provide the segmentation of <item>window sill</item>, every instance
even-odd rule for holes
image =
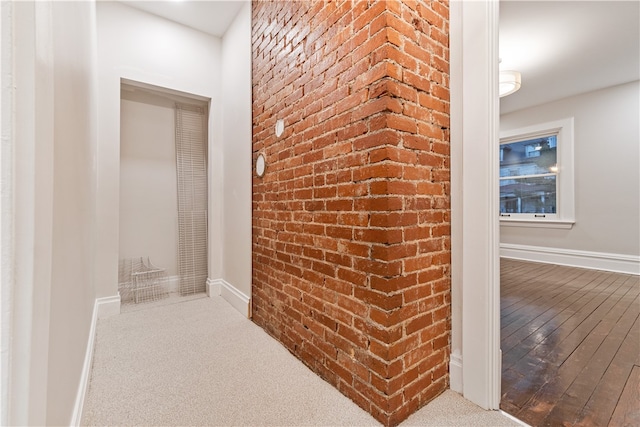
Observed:
[[[575,223],[575,220],[543,220],[521,219],[506,219],[500,218],[500,226],[513,227],[538,228],[561,229],[571,229]]]

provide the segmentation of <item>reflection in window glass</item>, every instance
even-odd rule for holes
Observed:
[[[552,213],[556,213],[556,176],[541,176],[543,177],[523,178],[505,180],[501,180],[500,185],[500,213],[532,213],[537,214]]]
[[[500,213],[556,214],[557,210],[556,204],[557,182],[557,135],[548,135],[531,139],[501,144],[500,149]]]

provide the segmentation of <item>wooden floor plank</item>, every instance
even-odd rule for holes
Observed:
[[[544,281],[546,277],[553,277],[555,273],[554,269],[550,268],[540,274],[539,269],[535,263],[520,263],[526,266],[526,268],[511,268],[506,266],[505,260],[501,260],[501,283],[505,283],[505,291],[502,296],[507,298],[512,294],[520,295],[528,290],[537,288],[530,283],[534,282],[539,283]],[[504,307],[508,307],[508,301],[505,301]]]
[[[617,406],[609,424],[609,426],[622,427],[635,427],[640,426],[640,366],[634,366],[633,370],[628,379]]]
[[[552,268],[556,265],[542,271],[538,268],[529,270],[522,272],[516,276],[509,277],[509,273],[501,274],[501,283],[503,283],[505,292],[501,294],[502,303],[501,306],[501,314],[506,315],[518,308],[522,303],[523,300],[539,298],[541,288],[547,288],[547,291],[552,293],[563,290],[557,286],[557,281],[561,280],[568,282],[574,280],[579,276],[593,273],[579,270],[564,271]]]
[[[615,409],[623,390],[625,383],[624,378],[628,378],[634,366],[640,364],[640,334],[636,332],[640,331],[640,321],[637,319],[631,329],[631,333],[624,340],[612,363],[608,366],[606,371],[595,390],[590,397],[588,402],[582,410],[576,421],[576,426],[602,426],[607,425]]]
[[[567,298],[574,298],[589,294],[590,290],[597,288],[602,283],[607,283],[614,273],[584,270],[580,273],[568,275],[560,273],[558,278],[547,278],[544,282],[536,281],[531,282],[530,289],[525,292],[520,292],[512,296],[512,299],[521,298],[518,302],[501,311],[501,319],[503,320],[502,333],[514,330],[514,326],[519,326],[532,314],[537,311],[544,312],[542,308],[549,310],[555,305],[561,303]]]
[[[608,297],[606,291],[612,286],[617,286],[615,281],[606,286],[600,281],[593,281],[589,286],[583,287],[581,292],[575,292],[563,298],[559,296],[540,305],[533,307],[521,321],[517,322],[518,329],[514,331],[510,329],[503,328],[502,333],[502,347],[503,351],[508,351],[515,346],[520,344],[525,338],[537,332],[538,342],[541,336],[539,329],[545,326],[550,322],[555,322],[559,328],[562,323],[558,322],[563,316],[563,314],[570,314],[574,311],[579,311],[592,300],[596,298],[601,294],[604,298]],[[589,292],[600,285],[601,292]],[[505,323],[509,321],[506,317],[501,320]],[[546,328],[551,332],[555,329]]]
[[[516,384],[505,396],[518,395],[514,401],[526,411],[532,410],[535,414],[529,421],[548,415],[546,411],[553,409],[551,405],[557,400],[570,384],[576,369],[584,363],[584,353],[593,347],[588,346],[592,341],[588,340],[590,332],[603,320],[610,317],[617,318],[618,314],[614,309],[618,299],[601,295],[583,310],[575,314],[573,322],[565,322],[565,328],[559,328],[553,333],[554,340],[547,340],[536,347],[512,368],[520,372],[527,377],[523,383],[527,388],[535,391],[529,396],[520,392],[520,385]],[[532,378],[528,378],[533,369],[542,373]],[[572,361],[566,364],[570,356]],[[593,311],[593,305],[598,307]]]
[[[503,352],[505,359],[503,363],[503,368],[510,368],[516,363],[524,364],[528,361],[520,362],[521,358],[526,355],[538,359],[542,358],[549,360],[551,352],[564,349],[573,351],[587,334],[576,330],[577,326],[588,320],[583,329],[589,326],[594,326],[596,322],[614,306],[617,300],[608,293],[594,293],[581,298],[572,309],[565,309],[560,312],[544,326],[544,330],[539,331],[523,339],[519,345],[508,352]],[[626,278],[618,278],[613,283],[613,288],[616,292],[623,285]],[[509,348],[510,343],[507,338],[504,349]],[[562,360],[559,355],[555,355],[556,359]],[[625,286],[623,289],[628,290]]]
[[[607,281],[613,273],[595,271],[571,269],[570,274],[561,270],[557,270],[556,276],[546,277],[543,279],[522,277],[521,280],[525,280],[530,281],[526,289],[521,289],[511,295],[512,300],[518,300],[509,306],[501,309],[501,314],[505,316],[521,307],[541,298],[545,300],[553,299],[555,295],[564,294],[569,295],[591,289],[598,283]],[[511,285],[504,285],[508,287]]]
[[[554,266],[501,259],[501,301],[506,307],[501,307],[503,364],[502,386],[503,390],[502,409],[533,425],[608,425],[617,405],[624,404],[621,395],[634,365],[640,364],[640,331],[638,324],[640,316],[640,278],[637,276],[560,266]],[[621,420],[632,415],[620,415]]]
[[[571,355],[574,356],[583,350],[582,358],[589,359],[582,370],[577,372],[579,366],[583,364],[578,360],[569,358],[565,363],[574,373],[575,377],[549,414],[547,418],[576,421],[608,367],[612,362],[626,337],[631,333],[632,326],[640,316],[635,307],[640,301],[637,297],[634,302],[625,308],[620,303],[613,309],[625,310],[617,321],[602,321],[589,335],[582,346]],[[620,378],[617,382],[624,382],[627,378]],[[568,375],[566,381],[572,380]],[[603,412],[602,405],[598,411]]]
[[[606,301],[615,292],[607,293],[597,293],[595,292],[588,295],[585,295],[576,300],[574,305],[558,312],[546,323],[551,323],[544,328],[551,333],[537,333],[534,340],[538,344],[545,340],[552,340],[557,343],[575,329],[575,326],[581,323],[590,316],[593,318],[599,312],[604,313],[614,305],[616,300]],[[618,291],[622,286],[625,293],[628,289],[623,286],[623,282],[618,280],[613,283],[611,290]],[[603,306],[601,306],[603,302],[607,303]],[[558,336],[552,336],[553,333]]]
[[[605,279],[593,275],[583,274],[578,277],[574,276],[566,277],[556,283],[550,281],[546,284],[542,284],[543,288],[541,289],[540,282],[535,282],[531,284],[531,289],[527,294],[521,293],[516,296],[521,300],[512,304],[506,309],[501,311],[501,317],[504,322],[501,330],[505,333],[522,323],[521,320],[526,320],[531,313],[538,311],[543,307],[549,310],[553,305],[558,303],[571,296],[578,294],[585,289],[591,289],[596,286]],[[570,282],[575,286],[563,286]],[[584,286],[577,287],[575,283],[584,284]]]
[[[522,408],[522,412],[529,413],[525,421],[533,425],[539,425],[553,408],[562,395],[573,381],[586,362],[590,351],[598,345],[597,337],[589,336],[593,329],[600,324],[602,320],[610,317],[617,319],[620,315],[613,309],[616,301],[610,298],[600,302],[597,309],[585,314],[586,318],[563,339],[556,341],[550,341],[538,346],[513,368],[522,373],[526,378],[523,384],[534,393],[521,393],[521,385],[516,384],[510,393],[505,395]],[[541,373],[531,379],[529,376],[533,369]],[[559,328],[559,332],[570,332]]]

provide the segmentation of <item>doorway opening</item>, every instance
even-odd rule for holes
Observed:
[[[500,158],[501,344],[502,356],[501,409],[531,425],[617,425],[638,424],[637,398],[640,381],[640,295],[639,262],[638,143],[638,82],[639,44],[638,2],[588,2],[578,10],[567,2],[520,2],[500,1],[499,43],[500,73],[521,72],[522,89],[500,100],[500,147],[493,154]],[[615,209],[601,203],[602,199],[619,201]],[[601,31],[595,35],[590,29],[597,19]],[[594,176],[594,170],[619,172]],[[541,28],[552,17],[553,25]],[[548,60],[562,55],[563,61]],[[613,128],[617,137],[608,138]],[[599,149],[606,138],[606,149]]]
[[[191,95],[130,81],[121,81],[119,248],[119,291],[123,307],[161,300],[172,296],[204,295],[208,276],[207,237],[208,220],[207,145],[208,101]]]

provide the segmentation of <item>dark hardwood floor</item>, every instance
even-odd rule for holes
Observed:
[[[640,276],[518,261],[502,258],[501,263],[501,336],[502,362],[502,393],[501,408],[506,412],[533,426],[640,426]]]

